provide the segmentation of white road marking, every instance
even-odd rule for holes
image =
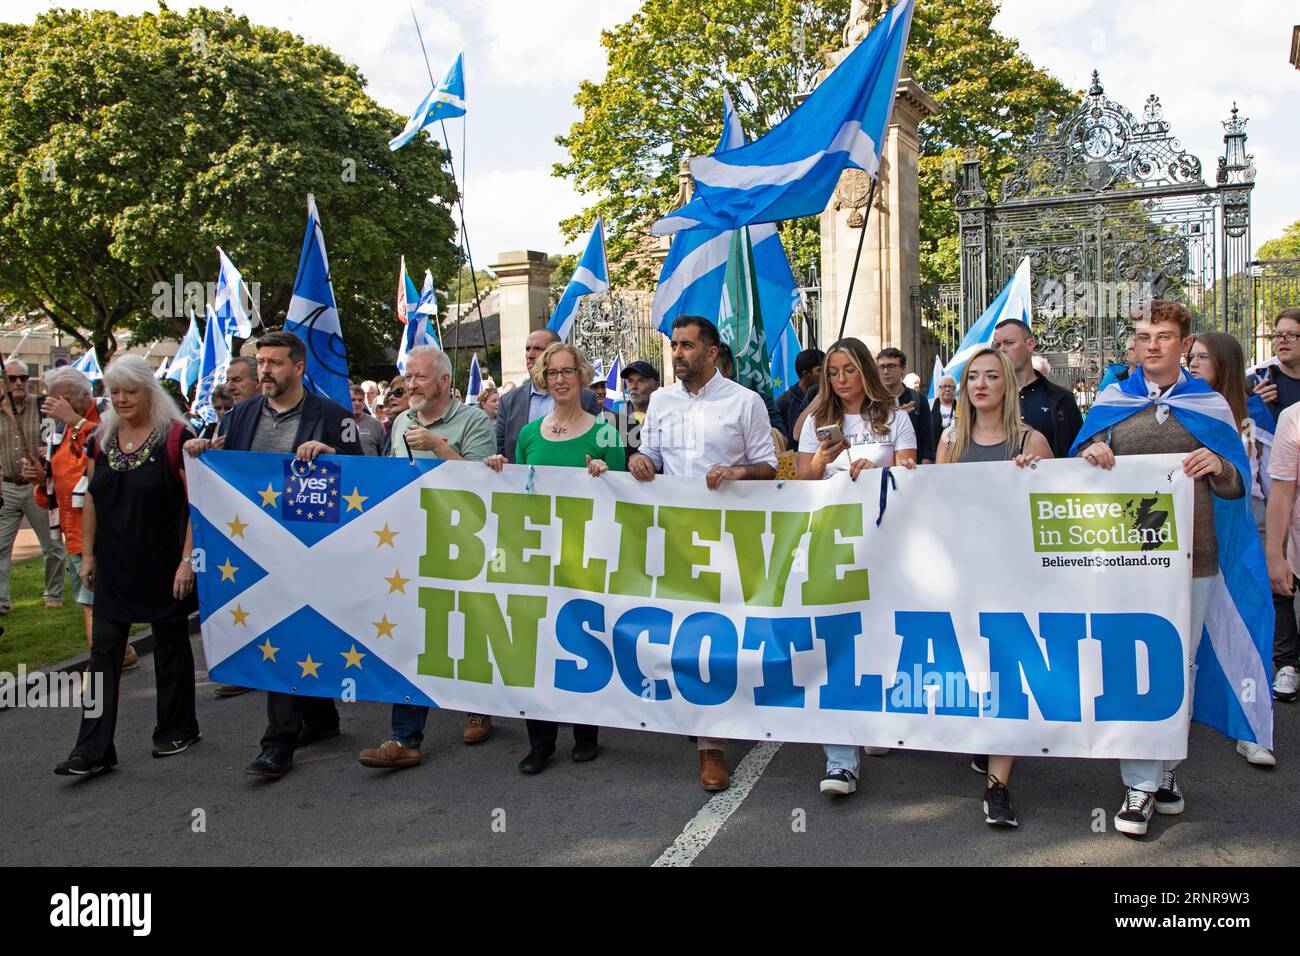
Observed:
[[[657,867],[676,866],[690,866],[697,857],[711,842],[731,815],[738,809],[783,744],[764,741],[756,744],[744,757],[732,775],[730,787],[710,798],[688,823],[682,832],[651,866]]]

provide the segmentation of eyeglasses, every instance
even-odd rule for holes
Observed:
[[[896,370],[902,367],[899,363],[878,362],[878,368],[881,370]]]
[[[568,380],[575,378],[578,374],[578,369],[573,367],[567,367],[558,369],[547,369],[545,373],[545,378],[549,381],[558,380],[562,378]]]
[[[853,366],[847,366],[837,370],[827,370],[827,376],[832,379],[843,378],[848,379],[858,373],[858,369]]]
[[[1210,359],[1208,352],[1191,352],[1188,357],[1188,363],[1191,364],[1209,361]]]
[[[1273,333],[1271,337],[1274,342],[1280,343],[1291,344],[1300,338],[1300,333],[1286,332]]]
[[[29,375],[8,375],[7,378],[10,383],[25,383],[29,381]]]

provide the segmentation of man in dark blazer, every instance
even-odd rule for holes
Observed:
[[[291,454],[307,462],[322,454],[362,455],[353,414],[335,401],[307,391],[303,383],[306,358],[306,345],[295,334],[280,331],[270,333],[258,339],[258,378],[262,393],[242,402],[224,416],[216,439],[194,439],[186,443],[185,451],[193,457],[211,449]],[[244,772],[269,779],[280,779],[292,768],[295,749],[339,734],[339,718],[333,700],[273,692],[267,692],[268,727],[261,742],[262,751]]]
[[[553,331],[544,328],[533,331],[526,339],[526,366],[530,377],[517,387],[502,394],[495,424],[495,436],[498,453],[504,455],[509,463],[516,463],[516,445],[520,431],[528,423],[546,415],[554,405],[553,400],[547,392],[536,387],[530,376],[537,360],[550,344],[560,341],[560,337]],[[581,395],[582,408],[590,414],[598,415],[600,407],[595,395],[589,388],[583,388]]]

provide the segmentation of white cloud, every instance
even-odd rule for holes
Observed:
[[[487,68],[491,80],[502,85],[538,87],[560,85],[572,90],[581,79],[602,79],[605,71],[605,52],[599,41],[600,31],[625,20],[639,7],[639,0],[602,0],[598,4],[587,0],[487,0],[483,5],[483,28],[487,41]]]
[[[559,221],[579,211],[584,203],[568,182],[551,176],[549,167],[497,171],[481,173],[471,178],[466,203],[467,221],[477,268],[493,264],[501,252],[528,249],[540,250],[548,253],[577,252],[583,243],[582,238],[566,245],[558,225]]]

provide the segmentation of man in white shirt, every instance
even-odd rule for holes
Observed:
[[[639,481],[652,481],[657,471],[669,476],[704,477],[708,490],[715,490],[726,480],[772,480],[776,473],[776,457],[767,410],[760,395],[724,377],[716,366],[720,342],[717,329],[708,319],[683,315],[673,323],[671,345],[675,382],[652,393],[642,431],[639,451],[629,458],[628,469]],[[701,787],[710,791],[726,790],[731,780],[725,765],[723,740],[700,736],[698,742]]]

